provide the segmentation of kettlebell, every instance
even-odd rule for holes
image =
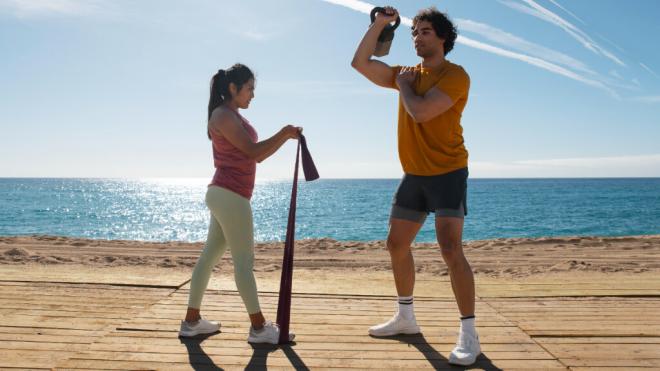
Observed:
[[[384,56],[388,54],[391,46],[392,41],[394,37],[394,32],[400,23],[400,18],[398,15],[394,25],[389,24],[385,26],[385,27],[379,36],[376,48],[373,54],[375,56],[380,57]],[[373,25],[377,13],[384,13],[386,12],[385,8],[381,7],[376,7],[372,9],[370,14],[371,22]]]

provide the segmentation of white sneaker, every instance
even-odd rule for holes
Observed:
[[[456,346],[452,351],[449,357],[448,362],[451,364],[465,366],[471,365],[475,363],[476,359],[481,353],[480,343],[479,341],[478,334],[465,331],[461,331],[457,341]]]
[[[250,343],[261,343],[278,344],[279,340],[280,333],[280,329],[278,325],[270,321],[266,321],[262,329],[258,331],[251,326],[250,327],[249,335],[247,341]],[[293,341],[295,334],[289,331],[289,341]]]
[[[201,334],[209,334],[213,333],[218,332],[220,328],[220,324],[217,322],[210,321],[200,318],[196,323],[192,324],[186,321],[181,321],[181,324],[179,334],[180,337],[192,337]]]
[[[404,318],[397,312],[389,321],[369,328],[369,334],[378,337],[393,336],[399,334],[416,334],[420,333],[420,329],[416,322],[416,318],[408,319]]]

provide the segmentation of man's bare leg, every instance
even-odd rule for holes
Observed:
[[[415,271],[414,262],[411,250],[411,245],[423,224],[401,219],[392,218],[390,221],[390,226],[387,239],[387,247],[390,255],[397,292],[399,296],[413,296],[415,278]]]
[[[413,296],[415,277],[415,270],[414,263],[410,247],[416,235],[423,224],[402,219],[391,218],[389,231],[387,241],[387,247],[391,257],[392,267],[397,292],[399,297],[397,303],[398,309],[395,315],[387,322],[374,326],[369,329],[369,334],[373,336],[390,336],[400,334],[415,334],[421,332],[414,317]]]
[[[462,316],[470,316],[474,315],[475,307],[475,289],[473,273],[469,264],[464,255],[462,244],[463,218],[449,217],[437,217],[435,221],[437,239],[441,248],[442,256],[447,266],[453,290],[459,310]]]
[[[460,329],[457,342],[448,359],[450,364],[467,365],[474,363],[481,352],[479,340],[475,327],[475,289],[473,273],[469,264],[463,253],[462,242],[463,218],[451,217],[436,217],[436,231],[438,242],[441,248],[443,258],[447,265],[456,301],[461,314]]]

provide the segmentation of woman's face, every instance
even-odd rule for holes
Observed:
[[[248,108],[251,101],[254,98],[255,82],[253,78],[250,78],[246,83],[242,85],[241,89],[233,95],[233,99],[238,108],[244,109]]]

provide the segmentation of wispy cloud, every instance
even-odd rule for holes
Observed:
[[[610,75],[617,79],[613,79],[595,72],[584,63],[568,55],[535,43],[531,42],[520,37],[486,24],[464,19],[456,19],[456,24],[461,32],[470,32],[475,33],[489,40],[538,58],[544,61],[564,66],[569,69],[579,76],[578,72],[583,73],[587,73],[587,77],[583,75],[579,81],[586,82],[582,80],[596,81],[602,83],[602,86],[597,84],[589,84],[601,88],[604,86],[620,88],[631,90],[637,89],[639,85],[632,85],[622,81],[622,76],[615,70],[610,71]],[[559,73],[567,77],[576,79],[573,75],[569,76],[565,74],[565,70],[557,73]],[[555,67],[552,72],[557,72]],[[606,90],[611,94],[612,90]]]
[[[660,175],[660,154],[650,154],[648,155],[633,155],[598,157],[570,158],[508,161],[502,161],[498,162],[473,160],[470,167],[471,176],[480,177],[655,177]]]
[[[658,78],[660,78],[655,72],[643,63],[639,62],[640,66],[655,77]]]
[[[4,11],[9,12],[19,18],[26,18],[38,16],[58,15],[71,16],[85,16],[100,12],[106,6],[105,1],[99,0],[88,0],[84,1],[68,0],[0,0],[0,11]]]
[[[618,99],[619,95],[612,89],[599,81],[585,77],[558,65],[546,61],[542,59],[514,52],[474,40],[458,35],[457,42],[498,55],[521,61],[563,76],[603,90],[607,92],[613,97]]]
[[[626,52],[624,49],[609,39],[605,37],[601,34],[597,32],[593,32],[594,34],[621,52],[625,54]]]
[[[660,166],[660,154],[653,154],[649,155],[618,156],[610,157],[600,157],[578,158],[549,159],[541,160],[530,160],[516,161],[515,164],[560,167],[587,168],[591,168],[605,166],[630,165],[633,166],[644,166],[653,165]]]
[[[363,1],[357,0],[322,0],[330,3],[343,6],[366,14],[370,14],[371,10],[376,6],[374,5]]]
[[[272,35],[271,33],[268,33],[260,31],[255,29],[250,29],[252,30],[235,30],[231,31],[238,35],[243,37],[243,38],[255,41],[265,41],[271,39]]]
[[[520,0],[526,4],[508,0],[500,0],[501,3],[513,9],[523,13],[528,14],[560,27],[562,29],[581,44],[587,49],[597,54],[607,58],[621,66],[626,66],[624,62],[611,52],[602,47],[583,31],[571,23],[567,21],[555,13],[540,5],[533,0]]]
[[[460,34],[456,40],[457,43],[504,57],[520,61],[540,68],[545,70],[606,91],[613,97],[618,99],[619,97],[615,91],[601,82],[594,79],[583,76],[568,69],[543,59],[505,49],[486,43],[471,39]],[[322,0],[330,3],[340,5],[359,12],[369,14],[374,5],[360,0]],[[412,26],[412,20],[407,17],[401,16],[401,23],[408,26]],[[518,44],[525,44],[524,39],[518,38]],[[508,37],[517,38],[513,35],[505,36],[503,31],[500,37]],[[480,23],[474,22],[471,24],[476,27]],[[485,28],[496,29],[485,24]],[[465,22],[472,22],[467,20],[462,20]],[[528,43],[525,47],[531,47]],[[546,52],[550,50],[546,48]]]
[[[539,58],[577,70],[594,74],[595,73],[582,62],[568,55],[529,41],[521,37],[512,34],[487,24],[465,19],[456,19],[455,21],[458,27],[461,32],[472,32],[498,44],[505,45],[511,48]]]
[[[550,2],[565,12],[570,15],[575,19],[582,23],[582,24],[586,24],[582,19],[576,16],[576,15],[565,8],[556,1],[554,0],[549,0]]]

